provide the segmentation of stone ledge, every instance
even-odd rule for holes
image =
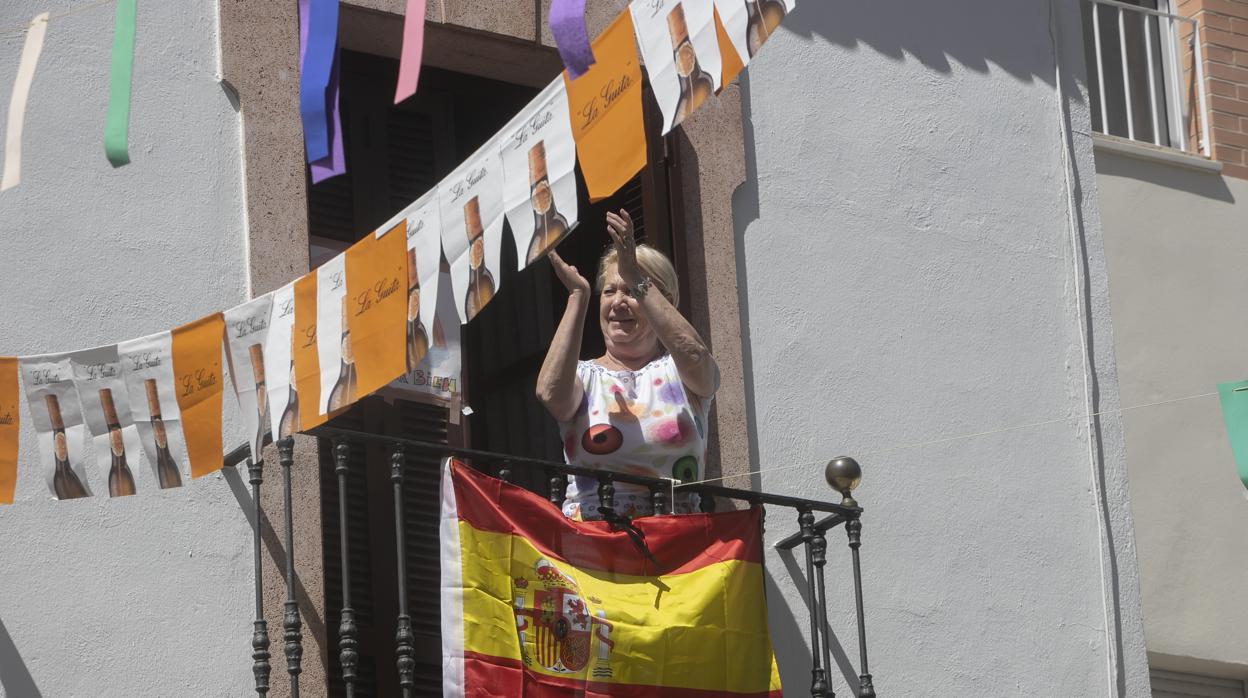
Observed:
[[[1093,138],[1094,149],[1130,157],[1173,165],[1189,169],[1217,174],[1222,172],[1222,162],[1167,147],[1162,147],[1118,137],[1094,133]]]

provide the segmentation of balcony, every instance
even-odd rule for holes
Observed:
[[[1208,114],[1198,22],[1170,12],[1168,0],[1135,0],[1131,3],[1112,0],[1083,0],[1082,9],[1092,126],[1095,133],[1210,157]]]
[[[852,558],[852,569],[843,572],[853,580],[860,670],[851,694],[864,698],[876,696],[868,667],[860,561],[862,510],[849,494],[861,476],[853,459],[838,459],[828,465],[827,477],[844,496],[839,504],[705,484],[676,485],[673,481],[578,468],[566,464],[345,429],[336,421],[311,430],[321,453],[321,485],[324,502],[338,502],[323,512],[325,567],[325,638],[314,638],[328,653],[328,684],[303,687],[329,696],[441,695],[441,649],[438,605],[427,603],[429,583],[438,584],[438,464],[449,455],[499,479],[523,485],[560,505],[569,474],[597,478],[600,506],[612,507],[616,481],[647,487],[656,511],[668,511],[676,487],[699,494],[703,512],[712,512],[720,505],[767,507],[773,527],[788,528],[792,532],[774,545],[779,550],[803,549],[805,562],[804,591],[812,609],[809,636],[812,696],[833,696],[831,627],[828,623],[825,575],[828,531],[844,525]],[[283,504],[285,604],[280,634],[287,675],[278,693],[299,697],[304,649],[304,626],[297,597],[301,590],[296,564],[291,488],[292,470],[297,470],[293,438],[277,443]],[[392,506],[386,517],[393,522],[393,550],[381,551],[369,530],[371,517],[350,490],[365,487],[369,455],[387,460]],[[262,526],[254,528],[256,615],[251,643],[256,692],[263,697],[279,679],[272,675],[274,660],[264,606]],[[226,456],[227,465],[247,464],[256,523],[266,520],[260,491],[264,481],[264,462],[253,460],[246,444]],[[381,605],[355,595],[365,586],[386,585],[398,604],[390,618],[380,617]],[[365,569],[359,579],[361,547],[371,547],[366,558],[385,558],[394,583],[388,585]],[[374,508],[380,503],[374,490],[366,500]],[[616,516],[614,524],[628,528],[628,519]],[[361,632],[366,624],[384,632],[378,633]],[[390,676],[376,675],[388,664],[390,659]]]

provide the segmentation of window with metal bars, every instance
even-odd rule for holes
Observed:
[[[314,266],[369,232],[428,190],[497,131],[537,93],[536,89],[425,67],[417,95],[397,106],[391,104],[398,61],[344,50],[340,57],[342,118],[348,173],[308,187],[309,231]],[[562,461],[558,430],[533,395],[536,376],[567,297],[545,260],[516,272],[515,248],[506,229],[502,246],[500,294],[463,330],[465,402],[473,408],[473,416],[452,421],[447,406],[368,397],[332,420],[331,426]],[[347,490],[352,604],[359,629],[359,666],[354,695],[361,697],[398,695],[394,634],[398,605],[395,520],[389,454],[360,447],[351,451]],[[411,455],[406,460],[403,485],[408,602],[416,639],[417,695],[441,695],[438,587],[438,462]],[[640,238],[671,254],[676,249],[671,202],[679,199],[678,178],[670,170],[656,105],[646,97],[649,165],[611,198],[592,204],[580,186],[579,226],[559,247],[560,254],[590,279],[608,242],[604,219],[606,210],[628,209]],[[338,651],[342,590],[338,492],[331,444],[321,443],[320,460],[324,579],[330,696],[345,696]],[[584,357],[599,356],[604,349],[592,306],[581,351]]]

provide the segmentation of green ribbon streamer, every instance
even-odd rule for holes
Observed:
[[[135,40],[137,0],[117,0],[109,89],[109,100],[104,142],[106,157],[115,168],[130,163],[128,151],[128,129]]]
[[[1218,384],[1218,388],[1226,429],[1234,457],[1237,463],[1239,476],[1244,486],[1248,488],[1248,380]]]

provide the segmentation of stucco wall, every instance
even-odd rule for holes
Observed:
[[[1128,407],[1214,391],[1216,383],[1248,377],[1248,327],[1243,318],[1248,291],[1248,181],[1097,151],[1096,162],[1104,225],[1122,400]],[[1248,503],[1238,479],[1216,396],[1124,413],[1131,496],[1137,534],[1146,636],[1150,652],[1171,656],[1155,663],[1173,669],[1218,673],[1218,669],[1175,661],[1185,657],[1223,662],[1232,673],[1248,679],[1248,609],[1243,602],[1244,574],[1248,564]]]
[[[114,4],[91,8],[51,22],[27,112],[21,186],[0,195],[0,231],[7,249],[0,257],[0,278],[6,301],[0,314],[1,354],[20,354],[77,349],[142,336],[235,304],[245,297],[246,269],[238,116],[214,78],[218,57],[216,3],[139,3],[130,142],[131,164],[114,170],[106,161],[102,147]],[[33,430],[24,427],[16,504],[0,508],[0,684],[7,696],[146,696],[243,695],[251,684],[249,639],[252,614],[251,529],[241,507],[246,485],[235,473],[211,475],[173,491],[148,491],[119,500],[52,501],[38,471]],[[39,11],[61,12],[84,4],[65,0],[11,0],[0,5],[0,103],[6,110],[23,38],[19,29]],[[242,442],[232,395],[226,393],[227,449]]]
[[[871,3],[802,2],[750,68],[743,92],[747,180],[734,199],[742,283],[743,331],[756,462],[765,468],[808,464],[761,474],[760,485],[771,492],[833,496],[822,480],[822,462],[841,453],[859,456],[866,473],[859,499],[866,509],[863,552],[871,668],[880,696],[1140,696],[1149,694],[1119,420],[1111,413],[1099,421],[1090,445],[1088,412],[1113,408],[1118,402],[1086,103],[1076,85],[1083,54],[1075,3],[1062,3],[1050,36],[1050,3],[1030,1],[929,3],[885,0]],[[810,686],[802,560],[770,551],[770,601],[783,679],[798,694]],[[829,588],[838,696],[856,682],[857,650],[845,533],[838,528],[830,538]],[[911,448],[892,447],[1036,422],[1041,426]],[[769,544],[795,529],[791,515],[773,509],[767,523]],[[1063,155],[1063,103],[1071,121],[1070,168]],[[1069,99],[1059,101],[1055,55]]]

